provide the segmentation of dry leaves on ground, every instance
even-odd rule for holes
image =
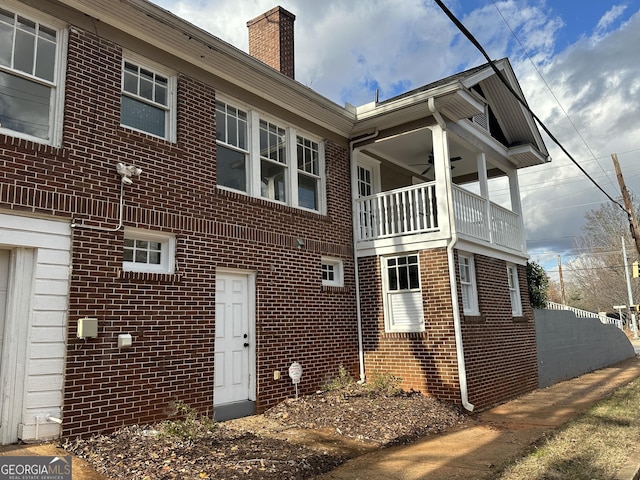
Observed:
[[[86,459],[100,472],[112,479],[142,479],[155,480],[195,478],[210,479],[305,479],[330,471],[357,453],[340,440],[340,436],[351,438],[350,443],[362,443],[374,448],[409,441],[428,434],[440,432],[462,421],[464,417],[457,408],[414,392],[395,392],[390,396],[353,385],[345,389],[323,392],[285,401],[262,415],[217,424],[187,417],[181,429],[176,430],[177,421],[147,427],[135,426],[123,428],[109,435],[99,435],[84,439],[68,440],[61,446],[71,453]],[[312,436],[298,435],[301,429],[321,430],[335,434],[329,448],[327,442],[315,442]]]

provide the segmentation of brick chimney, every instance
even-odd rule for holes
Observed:
[[[268,65],[293,79],[295,75],[294,66],[294,27],[295,15],[278,6],[246,23],[249,33],[249,54]]]

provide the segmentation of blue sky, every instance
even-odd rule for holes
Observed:
[[[529,104],[565,147],[611,196],[618,197],[619,191],[610,155],[617,152],[629,190],[640,196],[640,0],[443,0],[482,44],[492,58],[509,57]],[[154,0],[158,4],[242,50],[247,51],[247,21],[279,4],[296,15],[296,79],[339,104],[349,103],[359,105],[373,101],[376,88],[382,100],[481,63],[483,59],[477,50],[466,40],[432,0],[224,0]],[[552,164],[520,170],[520,181],[530,257],[546,266],[553,279],[557,277],[557,255],[563,256],[565,278],[570,271],[570,263],[579,254],[574,248],[575,237],[581,236],[585,213],[608,201],[549,139],[545,139],[553,160]],[[499,202],[507,200],[507,190],[498,183],[491,188],[492,200]]]

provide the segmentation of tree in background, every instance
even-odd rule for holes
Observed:
[[[580,255],[565,266],[565,291],[574,293],[566,296],[568,305],[595,312],[604,311],[613,312],[613,305],[626,304],[628,300],[622,245],[622,237],[625,241],[629,266],[638,257],[632,237],[626,213],[613,203],[603,203],[601,207],[586,213],[582,236],[576,240],[575,247]],[[631,279],[634,301],[640,300],[640,287],[638,279]]]
[[[528,261],[526,267],[529,296],[533,308],[541,309],[546,307],[546,302],[548,298],[549,279],[543,267],[534,261]]]

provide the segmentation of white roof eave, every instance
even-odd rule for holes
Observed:
[[[120,8],[114,8],[113,2],[95,2],[95,0],[59,0],[64,4],[145,42],[155,46],[253,94],[257,95],[298,115],[305,118],[311,117],[315,123],[341,136],[349,137],[356,115],[296,81],[291,79],[233,46],[145,0],[122,0],[116,3]],[[158,38],[162,38],[162,44],[158,44]]]

